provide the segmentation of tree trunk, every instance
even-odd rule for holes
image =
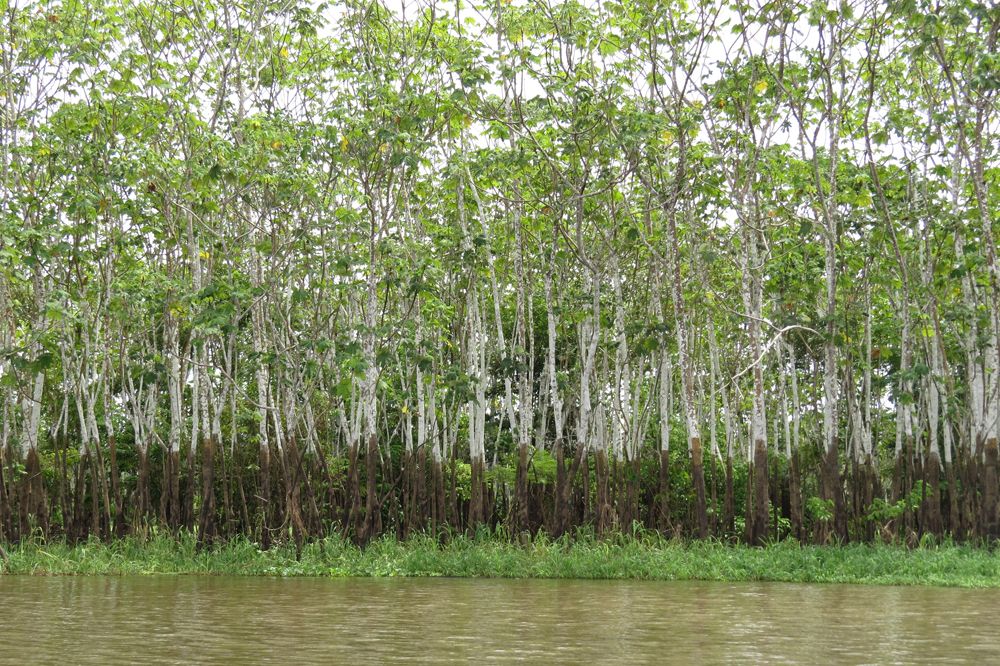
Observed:
[[[441,460],[438,456],[432,456],[431,467],[432,499],[431,497],[432,509],[431,513],[432,523],[432,529],[436,535],[441,527],[446,524],[447,519],[445,483]]]
[[[789,462],[789,481],[788,485],[789,495],[789,518],[792,535],[801,542],[805,537],[803,523],[803,500],[802,496],[799,463],[799,449],[793,449]]]
[[[107,439],[109,451],[111,498],[114,508],[113,513],[114,533],[117,538],[123,537],[125,533],[126,523],[124,516],[124,509],[120,486],[120,481],[117,457],[116,437],[113,433],[109,433]]]
[[[259,470],[258,498],[259,504],[259,516],[261,523],[261,547],[265,550],[269,549],[271,544],[271,536],[270,532],[271,522],[271,512],[270,508],[271,492],[270,446],[265,442],[260,445],[258,450]]]
[[[766,445],[762,440],[757,440],[754,445],[754,457],[753,490],[754,494],[753,509],[753,525],[751,535],[751,545],[763,545],[767,540],[769,531],[768,472],[768,465]]]
[[[732,535],[735,531],[735,504],[734,481],[733,459],[731,455],[727,455],[726,459],[725,476],[725,485],[723,515],[723,529],[727,534]]]
[[[553,449],[556,465],[556,471],[555,488],[553,502],[553,520],[552,535],[557,538],[561,536],[564,530],[563,515],[564,511],[563,506],[565,491],[567,472],[565,465],[565,452],[561,439],[557,438],[554,444]]]
[[[699,538],[703,539],[707,538],[709,533],[708,528],[705,481],[703,467],[703,458],[700,438],[695,437],[690,439],[691,447],[691,462],[692,480],[696,493],[695,516]]]
[[[196,482],[195,462],[196,452],[189,448],[186,454],[186,467],[184,491],[181,497],[182,515],[182,524],[186,531],[191,531],[194,529],[194,502]]]
[[[948,491],[947,490],[949,508],[947,529],[956,539],[961,540],[962,536],[960,513],[959,506],[959,487],[954,462],[946,462],[945,467],[945,475]]]
[[[565,533],[573,526],[574,518],[576,514],[573,510],[573,491],[576,479],[581,467],[584,463],[585,447],[578,445],[572,462],[562,484],[561,494],[558,499],[558,531],[560,535]],[[585,467],[585,477],[589,475]]]
[[[483,490],[484,468],[484,464],[482,460],[474,457],[471,463],[471,480],[469,512],[467,526],[469,533],[474,534],[478,526],[483,522],[484,512],[484,494]]]
[[[614,529],[615,525],[609,492],[609,481],[610,473],[607,452],[602,449],[596,452],[596,499],[595,513],[597,517],[597,532],[600,537]]]
[[[235,518],[233,509],[231,488],[229,471],[230,466],[227,462],[225,451],[225,445],[219,442],[217,448],[219,455],[218,471],[220,472],[223,494],[223,508],[224,524],[220,534],[224,540],[232,531]],[[217,535],[220,531],[221,530],[217,530]]]
[[[49,529],[47,504],[39,457],[36,449],[32,448],[28,451],[25,468],[26,508],[28,515],[34,517],[36,524],[41,530],[43,536],[47,538]]]
[[[107,471],[99,443],[95,437],[94,444],[95,451],[94,460],[98,484],[100,491],[100,502],[102,509],[102,536],[106,539],[110,539],[112,535],[112,509],[110,489],[107,476]]]
[[[428,507],[427,492],[427,463],[426,446],[422,446],[417,450],[414,474],[414,525],[417,530],[424,531],[427,523],[426,519],[429,511]]]
[[[149,455],[147,449],[140,449],[138,463],[139,467],[138,471],[135,498],[135,512],[133,518],[134,524],[141,526],[145,525],[150,509],[150,486]]]
[[[662,532],[669,532],[672,528],[670,510],[670,482],[669,459],[669,451],[661,448],[659,454],[658,502],[658,513],[657,528]]]
[[[826,452],[824,474],[827,490],[827,498],[833,499],[833,507],[832,534],[842,542],[846,543],[848,538],[847,527],[847,519],[845,507],[845,500],[838,459],[839,450],[838,446],[833,446]]]
[[[634,458],[628,463],[631,469],[626,479],[627,495],[626,501],[629,508],[627,519],[622,523],[625,529],[631,530],[633,522],[641,520],[639,504],[641,469],[641,462],[637,451]]]
[[[866,457],[863,468],[863,472],[865,479],[863,501],[863,508],[862,519],[865,526],[864,536],[866,541],[872,541],[875,535],[874,528],[870,521],[866,520],[866,513],[872,505],[875,498],[882,496],[882,489],[877,470],[872,455],[868,454]]]
[[[283,466],[285,483],[285,520],[290,524],[296,548],[296,560],[301,557],[304,541],[308,534],[302,515],[301,502],[301,491],[304,477],[301,456],[298,449],[296,437],[290,437],[285,441]]]
[[[416,466],[415,455],[409,448],[403,451],[401,475],[402,493],[402,504],[400,512],[400,523],[397,528],[403,539],[407,538],[414,528],[417,517],[416,484]]]
[[[528,470],[528,448],[526,442],[521,442],[518,447],[518,460],[515,483],[515,491],[514,534],[530,530],[529,513]]]
[[[69,535],[72,529],[72,525],[73,515],[71,505],[71,500],[68,495],[70,486],[68,463],[67,461],[69,444],[68,437],[65,432],[61,435],[56,440],[59,445],[56,453],[59,466],[59,475],[58,498],[62,516],[62,525],[64,533]]]
[[[985,462],[981,476],[982,480],[982,517],[983,527],[982,534],[990,542],[995,541],[1000,535],[1000,507],[998,495],[998,443],[996,438],[990,436],[985,445]]]
[[[7,459],[7,451],[6,447],[0,446],[0,543],[8,543],[14,540],[12,532],[11,519],[11,509],[7,487],[5,466]]]
[[[348,446],[348,467],[347,490],[347,499],[344,516],[344,529],[352,531],[354,538],[358,539],[361,534],[361,504],[359,470],[359,447],[356,441],[351,441]]]
[[[381,511],[378,500],[377,493],[378,452],[376,439],[373,433],[369,436],[366,454],[366,488],[365,509],[362,528],[359,534],[359,541],[363,546],[376,536],[376,513]]]
[[[86,505],[87,495],[87,483],[88,475],[86,471],[89,464],[87,459],[88,455],[84,452],[76,465],[74,489],[74,525],[73,536],[75,540],[85,540],[88,533],[88,513]],[[22,501],[22,508],[26,505]]]
[[[81,458],[81,463],[85,464],[90,476],[90,496],[91,500],[90,511],[91,526],[90,530],[90,534],[101,538],[100,489],[98,463],[95,455],[89,453],[83,458]]]
[[[924,467],[925,496],[923,501],[924,513],[924,519],[922,527],[923,532],[939,536],[943,535],[941,508],[940,485],[940,463],[937,452],[929,451]]]
[[[961,469],[963,480],[962,485],[964,489],[961,512],[963,536],[967,539],[973,539],[980,535],[980,528],[979,473],[978,456],[973,455],[968,448],[964,448],[961,455],[963,463]]]
[[[201,500],[198,534],[198,543],[200,547],[213,544],[216,536],[216,500],[214,487],[215,465],[215,442],[213,437],[203,435],[201,439],[201,463],[202,477]]]

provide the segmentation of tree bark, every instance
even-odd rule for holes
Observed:
[[[202,477],[201,500],[198,533],[198,543],[200,547],[212,544],[217,536],[216,518],[215,473],[215,452],[216,444],[213,437],[204,432],[201,441],[201,465]]]

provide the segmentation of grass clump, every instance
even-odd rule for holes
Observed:
[[[586,534],[554,540],[541,535],[521,545],[484,532],[472,537],[458,536],[442,542],[424,534],[402,541],[387,536],[362,549],[336,535],[307,544],[298,559],[292,545],[279,545],[265,551],[251,541],[236,539],[209,549],[199,549],[192,534],[160,535],[144,540],[132,537],[107,544],[95,541],[73,545],[60,542],[26,542],[6,548],[9,557],[0,563],[0,571],[6,574],[43,575],[111,575],[178,574],[255,576],[408,577],[446,576],[451,577],[737,581],[1000,587],[1000,556],[989,549],[949,544],[911,549],[900,546],[855,544],[840,546],[809,546],[787,541],[759,548],[708,541],[687,542],[665,539],[655,534],[623,535],[601,540]]]

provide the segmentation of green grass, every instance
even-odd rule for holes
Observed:
[[[526,545],[517,545],[496,537],[455,538],[443,544],[423,535],[403,542],[385,537],[361,549],[335,536],[309,544],[297,561],[292,546],[279,546],[263,552],[252,542],[237,540],[200,552],[190,534],[178,538],[159,536],[143,541],[133,537],[109,544],[94,542],[72,546],[61,543],[28,543],[7,547],[9,559],[0,563],[2,573],[30,575],[106,575],[173,574],[269,576],[327,576],[342,577],[439,576],[462,577],[662,580],[767,581],[982,587],[1000,587],[1000,554],[984,548],[954,545],[928,546],[915,549],[887,545],[802,546],[792,541],[759,548],[711,542],[686,542],[665,540],[655,535],[627,536],[601,540],[586,537],[553,541],[541,537]]]

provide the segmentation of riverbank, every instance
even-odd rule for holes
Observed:
[[[455,538],[443,544],[424,536],[402,541],[385,537],[362,549],[335,536],[306,545],[298,561],[292,546],[278,546],[264,552],[248,541],[232,541],[208,550],[198,550],[193,536],[158,537],[143,541],[132,537],[109,544],[94,542],[76,545],[28,543],[6,547],[8,558],[0,564],[0,572],[16,575],[141,575],[145,574],[192,575],[375,577],[451,577],[740,581],[979,587],[1000,587],[1000,554],[983,548],[949,545],[913,549],[885,545],[807,546],[788,541],[760,549],[714,542],[686,542],[667,540],[653,536],[551,541],[541,538],[523,546],[492,538]]]

